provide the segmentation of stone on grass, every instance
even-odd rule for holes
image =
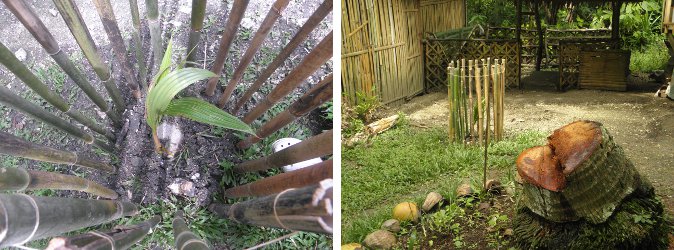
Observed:
[[[194,183],[180,178],[176,178],[168,187],[173,194],[190,197],[194,197],[196,195],[196,191]]]
[[[420,216],[420,212],[417,207],[415,203],[407,202],[403,202],[399,204],[393,209],[393,218],[396,219],[400,221],[411,221],[416,222],[418,221]]]
[[[388,231],[384,230],[378,230],[374,232],[367,235],[363,243],[367,247],[373,249],[392,249],[397,242],[397,240],[394,234]]]
[[[474,192],[470,185],[466,183],[464,183],[459,186],[456,191],[458,197],[465,197],[470,196],[474,194]]]
[[[441,202],[443,199],[442,195],[436,192],[430,192],[427,196],[422,206],[422,210],[425,212],[428,212]]]
[[[389,231],[393,233],[396,233],[400,231],[401,230],[400,223],[398,220],[394,219],[389,219],[382,224],[381,229]]]

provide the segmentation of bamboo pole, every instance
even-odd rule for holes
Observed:
[[[42,46],[46,51],[66,73],[85,93],[97,106],[101,111],[105,112],[116,125],[121,125],[121,119],[117,113],[108,105],[101,95],[99,95],[83,74],[76,67],[59,46],[57,42],[41,20],[33,10],[23,1],[2,0],[7,7],[19,20],[24,26]]]
[[[197,235],[190,231],[184,219],[183,215],[183,211],[179,210],[178,209],[172,222],[173,227],[174,239],[174,243],[175,249],[180,250],[207,250],[211,249],[208,244],[198,237]]]
[[[133,204],[128,202],[108,200],[93,200],[53,197],[39,197],[20,194],[0,194],[0,216],[0,237],[0,247],[4,247],[21,245],[27,242],[61,234],[83,228],[103,224],[122,217],[138,214],[138,208]]]
[[[298,188],[315,184],[318,184],[321,180],[328,179],[332,179],[333,175],[332,169],[333,163],[332,159],[327,160],[302,169],[284,173],[266,178],[250,183],[225,190],[224,194],[225,198],[232,198],[253,196],[253,197],[269,195],[291,188]]]
[[[482,72],[481,70],[482,66],[477,63],[479,61],[476,61],[475,69],[476,75],[476,81],[475,79],[476,87],[476,91],[478,111],[478,120],[477,124],[478,128],[477,132],[478,134],[478,140],[481,145],[483,142],[483,111],[482,84]]]
[[[233,114],[237,114],[238,112],[243,106],[253,95],[283,63],[290,55],[308,36],[328,14],[332,11],[333,1],[328,0],[324,0],[322,4],[318,7],[293,37],[283,49],[259,76],[247,91],[243,95],[239,100],[233,110]]]
[[[239,223],[292,230],[313,232],[327,234],[332,234],[332,216],[333,212],[332,203],[332,190],[333,185],[331,179],[327,179],[320,182],[320,184],[298,189],[289,189],[277,194],[253,199],[231,205],[219,204],[212,204],[209,208],[210,211],[224,218],[230,219]]]
[[[49,243],[47,250],[76,249],[81,250],[115,249],[127,249],[129,248],[141,240],[150,233],[151,229],[155,227],[161,220],[161,216],[156,215],[148,220],[129,226],[118,226],[112,230],[104,233],[95,231],[75,236],[67,237],[61,237],[53,238]]]
[[[138,8],[137,0],[129,0],[130,10],[132,18],[132,22],[134,29],[132,33],[134,43],[136,59],[138,65],[139,73],[139,81],[143,89],[148,90],[147,77],[147,71],[145,59],[145,55],[143,53],[143,41],[141,35],[141,25],[140,16]]]
[[[243,77],[245,71],[251,62],[254,56],[260,48],[266,37],[275,23],[287,6],[290,0],[276,0],[268,12],[265,18],[255,34],[243,56],[241,58],[239,63],[218,102],[220,107],[224,107],[231,96],[236,87]]]
[[[288,165],[331,154],[333,150],[332,144],[333,140],[332,130],[329,130],[284,149],[272,154],[258,159],[245,162],[234,167],[234,172],[241,173],[259,171],[275,168],[279,168],[283,166]]]
[[[158,1],[156,0],[145,0],[146,11],[148,26],[149,27],[151,44],[154,64],[152,68],[155,72],[161,64],[162,56],[164,51],[163,47],[159,20]]]
[[[120,91],[115,82],[110,71],[109,66],[104,63],[100,54],[74,1],[70,0],[53,0],[54,3],[85,56],[93,68],[98,77],[103,84],[116,107],[118,113],[122,113],[126,107]]]
[[[187,51],[186,60],[190,62],[195,62],[195,54],[196,48],[200,40],[201,32],[202,32],[205,15],[206,6],[207,0],[192,0],[192,8],[190,22],[190,33],[188,43]],[[185,66],[192,66],[194,65],[188,64]]]
[[[333,95],[332,94],[333,89],[332,74],[325,78],[330,80],[326,81],[322,81],[316,86],[311,89],[296,101],[287,109],[270,120],[257,130],[255,135],[252,135],[241,141],[236,146],[241,149],[250,147],[251,145],[260,141],[275,132],[301,117],[307,114],[321,105],[326,102],[332,100]]]
[[[447,68],[448,93],[448,110],[449,108],[448,121],[449,127],[448,129],[449,139],[451,142],[455,142],[455,130],[454,121],[455,117],[454,112],[454,108],[453,99],[454,101],[453,92],[453,70],[452,66],[453,62],[450,62]]]
[[[259,103],[255,108],[245,115],[242,121],[248,124],[250,124],[275,104],[290,93],[301,83],[322,66],[327,61],[332,57],[332,32],[330,32],[294,69],[266,96],[264,100]],[[321,82],[328,81],[332,82],[332,75],[330,75]]]
[[[32,72],[17,59],[11,51],[0,42],[0,62],[8,69],[41,97],[54,107],[85,126],[98,133],[105,136],[109,140],[113,141],[116,139],[110,130],[104,128],[91,119],[86,117],[80,112],[77,110],[72,108],[61,96],[50,90],[50,88],[39,80]]]
[[[127,86],[132,91],[132,95],[137,99],[140,99],[141,95],[138,82],[134,73],[133,68],[130,64],[130,59],[127,54],[127,50],[124,44],[124,41],[121,35],[110,0],[93,0],[95,6],[107,35],[110,41],[114,54],[124,73]]]
[[[109,199],[117,199],[118,195],[115,191],[105,187],[97,183],[75,176],[61,174],[49,172],[28,170],[20,168],[0,168],[0,191],[26,191],[42,189],[61,190],[71,190],[83,192]]]
[[[115,172],[116,170],[114,166],[77,155],[76,153],[64,151],[33,143],[5,132],[0,131],[0,138],[3,143],[0,143],[0,154],[10,155],[40,161],[61,164],[74,165],[110,172]]]
[[[216,58],[211,70],[217,77],[210,78],[206,87],[205,92],[206,96],[213,96],[220,76],[224,67],[225,60],[235,37],[248,4],[250,0],[235,0],[232,9],[229,14],[227,22],[223,31],[223,35],[221,39]]]
[[[468,114],[469,124],[470,130],[469,131],[471,139],[471,142],[474,142],[475,133],[474,122],[475,122],[474,115],[474,108],[473,93],[474,77],[474,73],[473,60],[469,60],[468,73],[468,85],[469,105],[468,103],[469,109],[469,116]]]

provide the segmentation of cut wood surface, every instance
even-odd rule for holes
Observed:
[[[387,117],[369,124],[366,128],[366,131],[371,134],[378,134],[383,132],[387,130],[395,125],[399,117],[398,115],[392,115],[394,116]]]

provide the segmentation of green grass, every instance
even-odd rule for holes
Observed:
[[[630,70],[634,72],[651,72],[655,70],[664,70],[668,61],[670,57],[667,51],[669,51],[663,43],[656,43],[648,46],[645,50],[641,51],[632,51],[630,65]]]
[[[342,242],[360,242],[370,232],[379,227],[381,222],[390,217],[391,210],[398,202],[413,201],[420,205],[428,192],[435,191],[446,197],[451,197],[457,185],[468,180],[476,187],[481,181],[483,158],[483,147],[469,147],[465,148],[461,145],[449,143],[446,131],[442,128],[421,129],[403,126],[389,131],[373,139],[372,144],[368,146],[359,145],[353,148],[343,148],[342,153]],[[489,149],[489,165],[490,171],[508,172],[513,170],[515,158],[523,149],[542,143],[545,137],[541,132],[527,132],[492,144]]]

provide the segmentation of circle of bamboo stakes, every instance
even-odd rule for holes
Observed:
[[[106,232],[91,232],[80,235],[69,237],[58,237],[51,240],[46,250],[64,250],[75,249],[79,250],[120,249],[128,249],[136,243],[144,238],[162,219],[158,214],[148,220],[129,226],[118,226],[113,230]]]
[[[117,199],[118,195],[115,191],[93,182],[80,177],[43,171],[27,170],[20,168],[0,168],[0,191],[26,191],[43,189],[60,190],[71,190],[83,192],[109,199]]]

